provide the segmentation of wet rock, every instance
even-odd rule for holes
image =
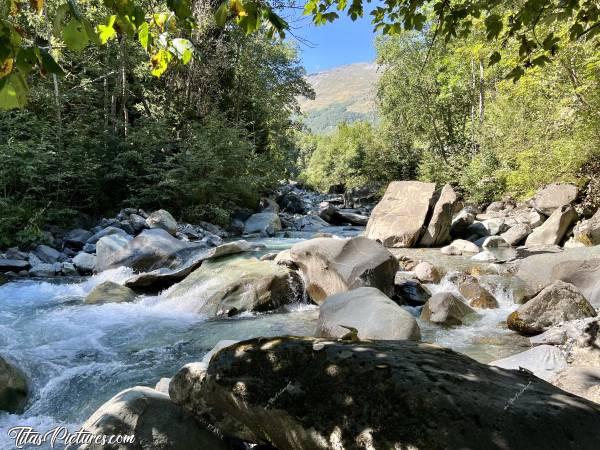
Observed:
[[[122,229],[113,226],[109,226],[99,231],[89,238],[86,242],[88,244],[96,244],[102,238],[106,236],[114,235],[123,237],[126,241],[130,239],[130,237],[126,231]]]
[[[287,253],[278,255],[275,261],[280,261],[285,258],[288,264],[298,268],[301,272],[305,281],[308,294],[315,303],[320,304],[329,296],[362,286],[376,287],[388,296],[392,296],[394,292],[394,278],[398,268],[398,263],[392,254],[379,243],[362,237],[356,237],[351,239],[321,238],[313,239],[295,244]]]
[[[30,266],[29,262],[24,260],[8,259],[0,259],[0,272],[16,271],[17,272],[29,268]]]
[[[52,264],[60,259],[61,253],[55,249],[46,245],[41,244],[37,247],[35,251],[35,255],[44,263]]]
[[[171,299],[175,299],[188,305],[190,311],[211,317],[230,316],[236,315],[246,311],[265,311],[272,310],[291,303],[299,302],[302,297],[302,283],[298,275],[286,267],[271,261],[260,261],[256,259],[241,259],[222,258],[222,259],[205,261],[201,266],[179,283],[170,288],[166,296]]]
[[[146,225],[151,229],[161,229],[166,231],[173,236],[175,236],[177,232],[177,222],[169,212],[165,210],[161,209],[150,214],[146,221]]]
[[[326,298],[320,306],[316,332],[316,336],[321,337],[341,338],[351,332],[347,327],[358,329],[358,339],[392,340],[407,339],[420,340],[420,330],[418,324],[411,314],[399,306],[388,297],[376,288],[362,287],[350,291],[337,294]]]
[[[418,280],[424,283],[431,283],[438,284],[441,279],[441,275],[435,266],[434,266],[428,262],[424,261],[415,266],[413,270],[415,275]]]
[[[470,225],[467,229],[470,233],[475,234],[482,237],[487,236],[494,236],[500,234],[508,229],[504,219],[496,218],[492,218],[479,222],[475,222]]]
[[[520,244],[531,234],[532,230],[531,226],[527,224],[518,224],[501,234],[501,238],[510,246],[516,246]]]
[[[596,316],[596,311],[579,291],[576,287],[571,284],[558,280],[542,290],[539,294],[510,314],[507,320],[508,327],[512,330],[525,335],[533,335],[541,333],[552,326],[561,322]]]
[[[95,269],[96,263],[96,256],[85,252],[81,252],[73,258],[73,263],[78,270],[82,274],[88,274],[92,273]]]
[[[418,281],[415,280],[396,278],[395,285],[395,298],[399,298],[403,300],[403,303],[416,304],[424,304],[431,296],[431,292]]]
[[[563,206],[563,207],[556,209],[544,224],[535,229],[527,238],[525,244],[527,246],[560,244],[562,242],[567,232],[573,224],[577,221],[578,217],[577,212],[570,206]]]
[[[334,220],[335,221],[343,223],[349,223],[352,225],[362,226],[366,226],[369,220],[369,217],[363,215],[348,211],[342,210],[337,210],[335,215]]]
[[[498,261],[498,259],[495,254],[489,251],[485,250],[471,257],[471,260],[481,262],[494,262]]]
[[[82,428],[96,436],[103,436],[119,435],[134,436],[134,443],[118,445],[110,448],[117,450],[188,450],[196,448],[201,449],[228,450],[229,448],[224,442],[205,426],[201,424],[181,408],[171,401],[168,395],[147,387],[138,386],[119,393],[104,404],[83,424]],[[93,444],[85,444],[79,447],[80,450],[101,450],[109,447]]]
[[[55,265],[48,263],[42,263],[38,264],[29,269],[29,275],[37,277],[52,277],[56,275]]]
[[[92,305],[110,303],[126,303],[134,301],[136,297],[135,292],[127,287],[111,281],[104,281],[93,289],[85,298],[84,303]]]
[[[274,236],[276,232],[281,230],[281,222],[278,215],[274,213],[267,212],[265,213],[254,214],[245,221],[244,228],[244,234],[260,233],[261,235]]]
[[[447,246],[440,249],[441,253],[448,255],[461,255],[465,253],[478,253],[481,249],[475,244],[466,240],[458,239]]]
[[[558,209],[571,204],[577,197],[578,190],[576,186],[572,184],[554,183],[541,188],[536,194],[532,200],[535,209],[549,217],[552,214]]]
[[[128,221],[135,233],[139,233],[148,227],[147,222],[146,224],[146,219],[140,215],[134,213],[129,215]]]
[[[450,234],[453,215],[457,200],[456,194],[453,188],[447,183],[442,189],[439,198],[436,203],[429,223],[420,241],[420,245],[428,247],[436,247],[445,244],[451,240]]]
[[[541,345],[509,357],[490,362],[490,365],[500,367],[506,369],[520,370],[522,368],[531,371],[536,376],[544,380],[549,381],[558,372],[567,367],[567,361],[561,350],[556,347],[548,345]]]
[[[182,406],[220,429],[226,434],[252,442],[268,442],[281,450],[309,449],[404,448],[440,449],[477,448],[522,448],[593,449],[600,439],[600,429],[597,425],[600,414],[600,406],[565,392],[527,373],[488,366],[439,346],[408,341],[382,341],[356,342],[290,337],[273,337],[244,341],[219,351],[211,360],[206,375],[198,385],[192,382],[187,391],[195,392],[196,402],[184,402]]]
[[[414,181],[396,181],[390,183],[383,198],[373,210],[365,234],[367,238],[379,241],[386,247],[414,247],[419,241],[425,227],[430,207],[434,199],[435,183],[426,183]]]
[[[62,272],[64,275],[71,276],[75,276],[79,274],[79,273],[74,264],[69,262],[63,262],[62,265]]]
[[[87,230],[81,229],[74,229],[69,232],[65,237],[65,244],[77,250],[82,248],[87,241],[93,234],[93,233]]]
[[[20,414],[24,410],[28,400],[29,390],[27,380],[22,371],[6,361],[5,359],[0,356],[0,411],[4,411],[13,414]]]
[[[100,272],[120,265],[121,255],[121,251],[125,251],[132,237],[123,232],[123,235],[115,233],[100,238],[96,244],[96,262],[95,271]]]
[[[471,307],[483,309],[492,309],[498,307],[498,303],[495,297],[486,289],[481,286],[476,278],[471,276],[466,276],[464,280],[458,283],[458,289],[461,295],[464,297]]]
[[[475,311],[469,307],[458,298],[449,292],[440,292],[432,296],[425,304],[421,312],[420,319],[438,324],[449,325],[461,325],[466,316]]]
[[[593,217],[580,223],[576,225],[573,231],[575,240],[587,246],[598,245],[600,244],[600,208]]]

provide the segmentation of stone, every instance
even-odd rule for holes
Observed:
[[[368,223],[370,217],[363,215],[348,211],[347,211],[341,209],[336,211],[335,218],[337,222],[348,223],[352,225],[361,226],[366,226]]]
[[[321,202],[319,205],[319,217],[320,217],[327,222],[332,223],[333,219],[336,214],[337,210],[335,206],[328,202]]]
[[[93,273],[95,269],[96,263],[96,255],[88,254],[90,253],[80,252],[73,259],[73,263],[79,272],[83,275]]]
[[[35,251],[35,255],[44,263],[52,264],[58,261],[61,256],[60,252],[53,248],[42,244],[37,247]]]
[[[579,291],[576,287],[571,284],[558,280],[545,288],[536,296],[510,314],[507,320],[508,327],[512,330],[524,335],[532,335],[539,334],[551,327],[561,322],[596,316],[596,311]]]
[[[320,306],[316,332],[317,337],[341,338],[350,332],[349,327],[358,329],[358,339],[393,340],[407,339],[419,340],[421,336],[419,327],[413,316],[376,288],[368,287],[362,287],[327,297]]]
[[[485,250],[471,257],[471,260],[481,262],[494,262],[498,261],[498,260],[497,256],[493,253],[487,250]]]
[[[427,224],[426,222],[430,208],[434,199],[435,189],[435,184],[412,181],[395,181],[390,183],[382,199],[373,210],[365,232],[366,237],[380,242],[387,247],[414,247],[418,242]]]
[[[136,293],[129,288],[111,281],[104,281],[93,289],[86,297],[84,301],[85,304],[93,305],[109,303],[128,303],[134,301],[136,297]]]
[[[500,367],[506,369],[519,370],[522,368],[530,371],[539,378],[548,381],[558,372],[567,367],[567,361],[561,350],[556,347],[548,345],[541,345],[528,350],[506,358],[490,362],[490,365]]]
[[[277,199],[277,202],[283,212],[287,212],[291,214],[306,214],[306,209],[304,203],[301,197],[292,192],[280,195]]]
[[[278,204],[274,199],[270,198],[261,198],[259,204],[259,210],[263,213],[279,213],[280,209]]]
[[[421,312],[420,319],[422,320],[445,325],[461,325],[466,316],[475,312],[471,308],[454,295],[448,292],[440,292],[432,296],[425,304]]]
[[[424,304],[431,296],[431,292],[418,281],[414,280],[400,279],[397,278],[395,282],[395,293],[394,297],[401,299],[404,303],[420,305]]]
[[[468,227],[475,221],[476,215],[472,208],[466,207],[461,210],[453,219],[451,223],[451,227],[450,231],[451,237],[455,239],[465,237],[469,234]]]
[[[461,280],[458,284],[459,293],[464,297],[471,307],[483,309],[491,309],[499,307],[496,299],[487,289],[483,288],[475,277],[470,276],[466,276],[464,280]]]
[[[36,277],[52,277],[56,275],[55,266],[54,264],[46,263],[41,263],[34,266],[29,269],[29,275]]]
[[[583,221],[575,226],[573,230],[575,240],[587,246],[600,245],[600,208],[591,219]]]
[[[184,261],[173,268],[168,267],[164,267],[147,272],[140,273],[126,280],[125,286],[137,289],[152,289],[154,290],[170,286],[186,277],[201,265],[204,261],[224,256],[250,251],[252,249],[251,244],[244,240],[238,240],[215,247],[206,249],[200,249],[194,252]]]
[[[169,393],[169,388],[171,380],[171,378],[162,377],[156,384],[154,388],[157,391],[168,395]]]
[[[467,229],[470,233],[475,234],[481,237],[488,236],[494,236],[500,234],[508,229],[504,219],[496,218],[492,218],[481,221],[476,221],[469,225]]]
[[[177,223],[173,216],[167,211],[162,209],[152,212],[146,220],[146,225],[151,229],[162,229],[166,231],[173,236],[175,236],[177,232]]]
[[[62,273],[65,275],[71,276],[75,276],[79,274],[79,273],[74,264],[69,262],[66,262],[62,263]]]
[[[210,317],[224,317],[236,315],[245,312],[262,312],[276,309],[285,305],[302,301],[302,283],[298,275],[286,267],[271,261],[261,261],[254,259],[221,258],[217,260],[205,261],[202,265],[183,280],[166,291],[166,297],[172,300],[186,305],[187,310]]]
[[[96,262],[95,269],[98,273],[111,268],[117,267],[119,264],[120,253],[127,247],[132,238],[132,237],[123,232],[123,235],[115,233],[107,235],[99,239],[96,244]]]
[[[101,230],[96,233],[89,238],[86,243],[89,244],[97,244],[100,239],[106,236],[114,235],[121,236],[127,240],[131,238],[126,231],[120,228],[113,226],[109,226]]]
[[[125,231],[128,235],[132,235],[136,234],[136,230],[134,228],[131,224],[129,220],[122,220],[118,225],[121,229]]]
[[[441,280],[441,275],[435,266],[428,262],[424,261],[418,264],[414,267],[413,271],[415,275],[418,280],[424,283],[431,283],[438,284]]]
[[[448,255],[461,255],[465,253],[478,253],[480,250],[479,246],[469,241],[461,239],[455,240],[449,245],[440,249],[441,253]]]
[[[510,246],[516,246],[520,244],[531,234],[532,230],[531,226],[527,224],[517,224],[506,231],[499,236]]]
[[[27,380],[24,373],[19,369],[8,362],[0,356],[0,411],[4,411],[13,414],[19,414],[23,412],[27,403],[29,395],[29,389]]]
[[[133,213],[134,214],[130,214],[128,220],[135,233],[139,233],[148,227],[147,222],[146,224],[146,219],[140,215]]]
[[[91,253],[96,253],[96,244],[93,244],[87,243],[83,246],[82,250],[83,252],[93,254]]]
[[[390,297],[394,294],[394,278],[398,268],[398,262],[390,252],[380,244],[376,242],[363,237],[357,237],[349,239],[327,238],[317,238],[295,244],[286,252],[280,252],[275,261],[280,262],[285,259],[287,264],[298,269],[302,274],[307,292],[313,302],[320,304],[329,296],[363,286],[375,287]]]
[[[536,210],[547,216],[549,216],[559,209],[571,204],[577,198],[578,190],[574,184],[560,183],[553,183],[545,186],[538,191],[532,200],[533,205]]]
[[[501,236],[497,236],[496,235],[492,236],[488,236],[483,242],[481,246],[481,247],[485,249],[492,248],[500,248],[509,247],[509,245]]]
[[[268,212],[266,213],[262,213],[254,214],[247,219],[244,224],[244,234],[250,234],[257,233],[268,236],[274,236],[276,232],[282,230],[280,218],[277,214]]]
[[[491,212],[498,212],[504,209],[505,207],[505,203],[501,201],[494,201],[487,206],[486,211],[486,212],[490,213]]]
[[[125,443],[109,447],[115,450],[188,450],[192,449],[229,450],[229,446],[219,437],[170,400],[168,395],[147,387],[138,386],[120,392],[101,406],[92,415],[81,427],[95,436],[109,436],[113,435],[134,436],[134,443]],[[78,450],[97,450],[110,448],[106,446],[92,444],[83,444]]]
[[[600,403],[600,367],[567,367],[554,375],[549,381],[553,385],[565,391],[596,403]]]
[[[540,226],[534,230],[527,238],[525,244],[526,246],[545,245],[549,245],[558,244],[562,242],[567,232],[578,219],[577,212],[570,206],[564,206],[555,210],[549,218]]]
[[[212,357],[205,377],[197,384],[191,379],[186,391],[192,394],[182,406],[228,435],[254,443],[269,443],[281,450],[316,449],[448,449],[522,448],[595,449],[600,439],[600,405],[567,393],[527,373],[488,366],[437,345],[407,341],[336,341],[285,336],[247,340],[223,349]]]
[[[29,268],[30,266],[29,262],[24,260],[8,259],[0,259],[0,272],[17,271],[23,270]]]
[[[298,231],[317,231],[323,228],[331,226],[317,215],[306,215],[294,219],[293,224],[293,228]]]
[[[451,185],[447,184],[442,189],[439,197],[436,203],[429,223],[420,240],[420,245],[427,247],[437,247],[450,242],[451,238],[450,234],[453,215],[457,200],[457,196]]]
[[[93,233],[88,230],[82,229],[72,229],[65,237],[65,244],[68,246],[73,248],[77,250],[81,249],[91,236],[92,237]]]

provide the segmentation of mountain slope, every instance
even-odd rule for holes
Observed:
[[[352,122],[358,120],[376,121],[376,107],[375,103],[376,85],[380,75],[377,64],[371,63],[355,63],[312,74],[307,77],[316,94],[316,100],[300,99],[300,104],[303,112],[306,116],[305,123],[314,133],[326,133],[333,130],[341,121]]]

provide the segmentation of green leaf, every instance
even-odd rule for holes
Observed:
[[[113,15],[108,18],[106,25],[102,24],[97,26],[97,30],[101,44],[106,44],[110,39],[114,39],[117,35],[116,31],[113,26],[116,20],[116,15]]]
[[[148,50],[149,40],[149,27],[148,23],[143,23],[138,29],[138,39],[140,43],[145,50]]]
[[[532,66],[537,66],[542,67],[547,64],[551,62],[551,60],[549,57],[545,55],[542,55],[538,57],[531,61]]]
[[[173,47],[175,55],[180,59],[183,64],[188,64],[192,57],[194,48],[192,43],[188,39],[177,38],[172,41],[171,46]]]
[[[225,1],[219,7],[215,13],[215,19],[218,26],[223,27],[224,27],[225,23],[226,23],[229,12],[229,8],[228,3],[229,2]]]
[[[490,56],[489,59],[488,66],[492,66],[499,62],[501,59],[501,55],[498,51],[494,51]]]
[[[33,47],[28,47],[26,48],[20,48],[17,54],[16,60],[16,64],[20,72],[24,74],[24,75],[28,75],[36,64],[37,60],[36,54]]]
[[[506,76],[507,79],[511,79],[516,83],[524,74],[524,70],[522,67],[518,66],[512,69]]]
[[[27,104],[28,86],[22,74],[18,73],[13,73],[9,76],[0,80],[0,109],[7,110],[9,109],[22,108]]]
[[[499,15],[493,14],[485,18],[486,34],[487,40],[491,40],[498,37],[501,31],[503,26],[502,19]]]
[[[60,36],[63,28],[63,23],[66,16],[70,10],[69,5],[63,3],[56,11],[53,26],[53,32],[56,36]]]
[[[89,39],[83,23],[75,19],[71,19],[68,24],[64,27],[63,32],[63,39],[68,48],[73,51],[78,52],[82,51],[89,43]]]

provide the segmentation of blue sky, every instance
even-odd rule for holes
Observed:
[[[296,41],[288,32],[288,38],[295,42],[299,49],[301,58],[308,73],[313,73],[337,66],[359,62],[372,62],[375,58],[374,40],[375,36],[371,22],[371,16],[366,13],[364,17],[354,22],[343,12],[340,13],[340,18],[333,22],[318,27],[312,24],[310,17],[302,16],[301,12],[294,12],[286,17],[292,28],[291,33],[300,38],[310,41],[310,45]]]

